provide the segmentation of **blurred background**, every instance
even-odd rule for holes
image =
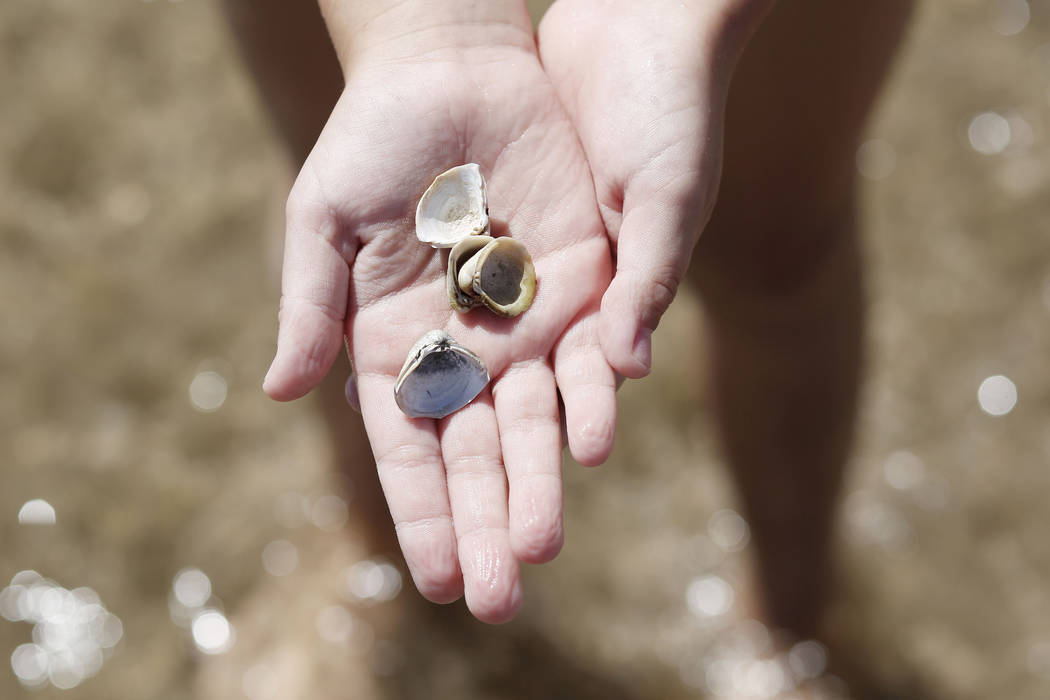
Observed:
[[[9,0],[0,6],[0,455],[0,698],[200,698],[457,697],[774,697],[795,679],[822,675],[827,649],[813,642],[782,651],[767,629],[745,617],[749,538],[714,443],[695,298],[683,293],[655,336],[655,374],[622,388],[621,429],[611,462],[598,471],[566,464],[566,548],[555,563],[526,571],[526,605],[518,621],[495,630],[463,620],[458,611],[423,605],[393,562],[376,555],[354,535],[354,493],[333,470],[331,448],[316,403],[275,404],[258,388],[273,349],[278,289],[274,268],[290,172],[229,38],[217,4],[198,0]],[[856,662],[887,687],[922,685],[933,698],[1050,698],[1050,327],[1050,2],[1043,0],[931,0],[921,4],[865,143],[857,150],[871,285],[870,357],[857,445],[843,503],[839,543],[845,574],[830,619]]]

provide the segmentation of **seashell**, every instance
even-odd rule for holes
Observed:
[[[439,175],[425,192],[417,205],[415,226],[417,238],[435,248],[449,248],[468,236],[486,233],[489,227],[486,184],[477,164],[471,163],[455,167]]]
[[[465,311],[474,306],[482,304],[499,315],[513,318],[528,309],[534,298],[536,286],[535,270],[531,257],[523,244],[516,240],[508,238],[490,238],[479,245],[472,240],[466,240],[457,245],[450,254],[446,283],[451,306],[458,311]]]
[[[412,347],[395,383],[395,399],[400,409],[410,417],[443,418],[468,404],[479,394],[489,381],[488,371],[479,357],[465,347],[459,345],[446,333],[440,330],[433,330],[423,335]]]
[[[474,259],[477,253],[494,240],[491,236],[483,235],[478,235],[465,238],[455,245],[450,252],[446,277],[446,286],[450,304],[455,311],[465,312],[474,307],[482,305],[482,301],[474,295],[472,284],[475,265],[464,265]],[[461,286],[459,278],[461,273],[470,274],[466,286]]]

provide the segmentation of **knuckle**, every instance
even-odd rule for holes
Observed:
[[[450,602],[461,595],[461,577],[458,564],[455,540],[447,517],[439,518],[428,518],[397,523],[396,528],[402,551],[416,587],[423,596],[436,602]]]
[[[563,531],[561,517],[555,518],[538,518],[522,524],[516,538],[515,548],[519,557],[525,561],[532,563],[541,563],[551,560],[560,552],[563,542]]]
[[[381,473],[403,471],[415,471],[422,468],[433,467],[440,464],[440,456],[432,449],[414,444],[400,445],[385,452],[376,458],[377,470]]]
[[[526,562],[538,563],[550,560],[560,551],[563,541],[563,530],[560,479],[553,475],[537,474],[526,480],[518,479],[515,484],[515,516],[511,533],[515,553]]]
[[[676,296],[680,280],[680,273],[674,266],[662,265],[654,268],[649,272],[644,301],[647,307],[658,316],[664,313]]]

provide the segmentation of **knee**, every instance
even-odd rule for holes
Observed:
[[[736,318],[775,322],[810,317],[818,318],[829,305],[859,305],[862,287],[860,254],[854,221],[854,209],[852,195],[833,202],[762,207],[758,202],[750,209],[718,210],[700,240],[690,268],[690,281],[697,287],[709,310],[716,315],[731,315]]]

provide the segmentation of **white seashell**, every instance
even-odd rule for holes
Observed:
[[[395,383],[395,400],[403,412],[410,417],[443,418],[468,404],[479,394],[489,381],[488,371],[479,357],[469,350],[459,345],[446,332],[434,330],[425,334],[413,345]]]
[[[446,278],[446,286],[450,305],[455,311],[465,312],[474,307],[482,305],[482,301],[474,295],[472,283],[475,266],[470,264],[481,250],[495,239],[485,235],[478,235],[465,238],[455,245],[450,252]],[[460,285],[460,275],[469,276],[464,287]]]
[[[418,240],[435,248],[449,248],[468,236],[486,233],[489,227],[486,184],[477,164],[471,163],[455,167],[439,175],[425,192],[417,205],[415,226]]]

